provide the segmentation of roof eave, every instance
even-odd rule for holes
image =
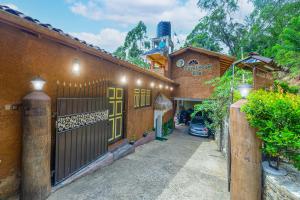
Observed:
[[[160,75],[154,72],[152,72],[146,69],[141,68],[133,64],[123,60],[119,59],[111,54],[105,51],[96,49],[88,46],[90,44],[84,44],[81,42],[75,40],[70,37],[48,29],[48,28],[42,26],[26,20],[18,16],[0,10],[0,22],[4,23],[19,29],[25,30],[29,32],[33,33],[40,37],[43,37],[70,47],[84,52],[96,56],[100,57],[116,64],[144,74],[173,84],[178,85],[179,84],[170,79]]]

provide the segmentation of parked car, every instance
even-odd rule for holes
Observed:
[[[186,110],[182,110],[179,114],[178,116],[178,120],[179,124],[183,123],[187,125],[190,120],[190,116],[188,112]]]
[[[199,116],[195,116],[191,121],[189,125],[189,134],[196,136],[209,137],[209,131],[205,124],[205,120],[201,117]]]

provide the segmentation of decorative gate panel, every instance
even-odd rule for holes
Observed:
[[[113,87],[109,87],[108,90],[109,106],[110,110],[109,115],[110,128],[109,139],[109,143],[112,143],[122,138],[123,136],[123,116],[124,96],[124,90],[123,88]]]
[[[94,161],[102,155],[107,152],[108,146],[108,136],[110,131],[109,126],[109,104],[106,92],[108,87],[108,81],[96,81],[92,83],[81,85],[71,85],[66,86],[66,84],[58,85],[56,132],[55,172],[54,185],[62,181],[89,164]]]

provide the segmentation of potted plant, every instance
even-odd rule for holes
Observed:
[[[133,145],[136,141],[136,135],[134,134],[132,134],[129,139],[129,144]]]
[[[143,137],[147,137],[148,133],[149,132],[144,132],[143,135]]]

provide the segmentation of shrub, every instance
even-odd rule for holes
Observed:
[[[279,92],[282,91],[284,93],[290,93],[295,94],[299,93],[299,87],[295,86],[290,86],[287,82],[279,81],[275,80],[277,81],[274,81],[274,90],[275,92]]]
[[[162,128],[163,136],[168,136],[166,135],[170,134],[171,130],[175,127],[173,127],[173,118],[169,119],[168,121],[162,125]]]
[[[254,92],[248,96],[248,102],[240,109],[246,113],[247,118],[251,126],[258,129],[257,134],[264,144],[262,150],[266,155],[274,157],[282,157],[289,160],[300,171],[300,96],[287,93],[286,94],[282,93],[270,92],[260,90]]]

